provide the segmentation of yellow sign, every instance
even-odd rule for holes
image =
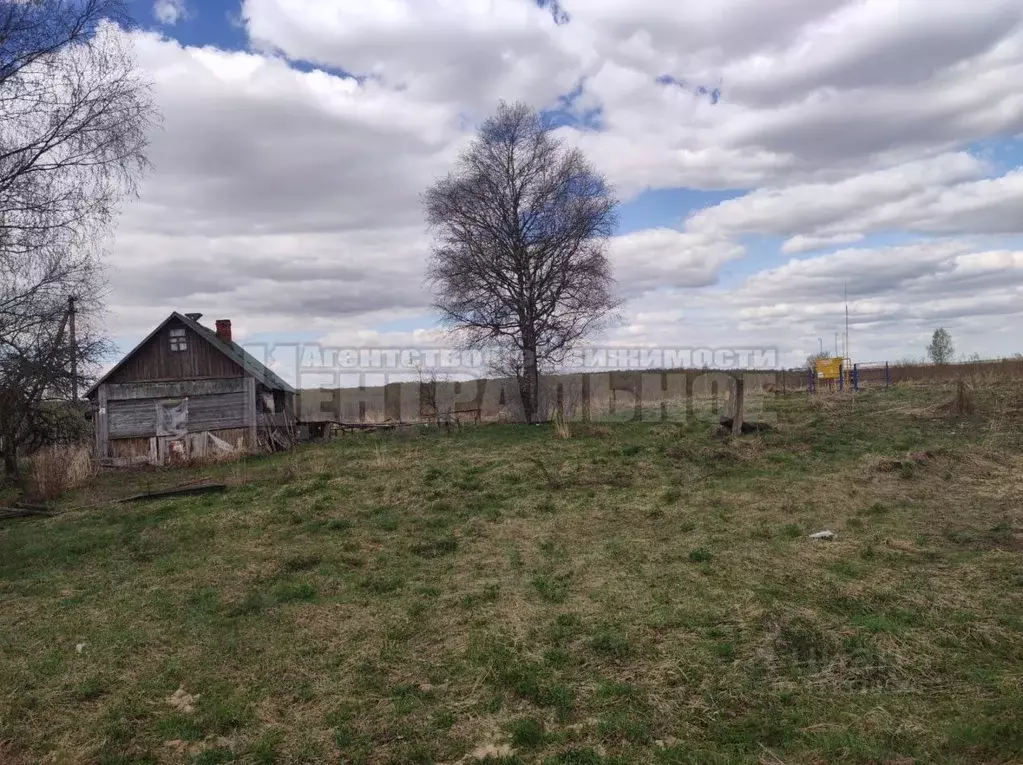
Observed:
[[[815,362],[816,375],[818,379],[827,380],[836,380],[840,378],[843,359],[838,357],[833,358],[819,359]]]

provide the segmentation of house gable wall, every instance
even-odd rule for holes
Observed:
[[[243,369],[204,338],[178,320],[173,319],[122,363],[104,382],[108,384],[228,378],[237,378],[245,376]],[[171,350],[171,331],[185,329],[186,350]]]

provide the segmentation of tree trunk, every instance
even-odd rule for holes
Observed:
[[[540,412],[540,396],[538,367],[535,350],[527,350],[524,354],[523,387],[522,393],[525,418],[527,423],[536,423],[541,421]]]
[[[524,419],[529,425],[540,421],[539,414],[539,380],[536,332],[530,319],[526,317],[522,327],[522,341],[523,361],[522,378],[520,382],[520,391],[524,413]]]
[[[16,477],[18,473],[17,448],[15,445],[8,443],[9,439],[5,439],[3,446],[3,458],[4,474],[8,477]]]

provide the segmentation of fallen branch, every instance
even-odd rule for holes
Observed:
[[[50,508],[41,506],[23,505],[16,503],[9,507],[0,507],[0,520],[23,517],[38,516],[51,517],[59,515],[61,511],[54,510]]]
[[[561,481],[549,471],[543,462],[539,458],[531,457],[530,460],[539,470],[547,482],[549,488],[553,489],[557,489],[561,488]]]
[[[203,484],[201,485],[195,485],[178,487],[139,494],[115,500],[113,501],[119,503],[124,503],[169,497],[193,495],[211,493],[219,493],[225,491],[227,487],[225,484]]]
[[[21,503],[13,503],[8,507],[0,506],[0,520],[14,518],[36,516],[51,517],[59,515],[65,512],[97,509],[115,504],[135,502],[171,497],[224,492],[228,487],[224,484],[207,483],[196,485],[196,480],[172,488],[143,493],[109,500],[97,504],[76,506],[59,510],[46,506]]]
[[[11,503],[11,508],[27,511],[35,511],[43,513],[52,512],[57,512],[53,507],[46,505],[35,504],[18,501]]]

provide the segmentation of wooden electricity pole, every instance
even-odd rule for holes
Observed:
[[[744,375],[740,374],[734,377],[734,399],[732,423],[732,436],[741,436],[744,417]]]

